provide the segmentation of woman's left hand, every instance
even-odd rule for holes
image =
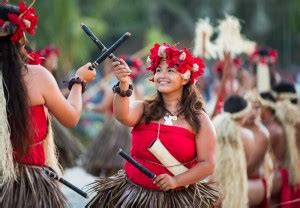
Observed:
[[[161,190],[166,191],[177,188],[178,184],[177,186],[177,182],[175,178],[176,177],[173,177],[167,174],[160,174],[162,175],[158,175],[154,180],[154,184],[155,184],[159,187],[160,187]]]

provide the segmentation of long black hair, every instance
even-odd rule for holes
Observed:
[[[27,69],[21,57],[20,51],[21,45],[10,40],[10,36],[6,36],[4,37],[0,37],[0,69],[3,75],[3,83],[4,92],[7,104],[6,106],[7,115],[10,128],[12,146],[19,156],[23,156],[26,152],[28,148],[32,141],[32,133],[31,129],[29,113],[29,104],[28,95],[23,76]],[[3,5],[3,3],[0,7],[0,18],[7,22],[8,18],[8,14],[19,14],[18,8],[12,5],[7,4]]]

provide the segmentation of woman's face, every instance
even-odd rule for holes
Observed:
[[[177,71],[176,68],[169,68],[165,60],[162,60],[156,70],[156,72],[154,76],[154,82],[156,87],[159,92],[168,94],[169,93],[175,92],[177,91],[181,91],[184,85],[187,84],[189,80],[183,79],[180,72]]]

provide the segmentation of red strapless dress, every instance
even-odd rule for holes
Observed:
[[[24,156],[20,158],[16,153],[16,150],[14,156],[14,157],[17,162],[21,164],[39,166],[44,166],[45,164],[45,154],[43,146],[43,141],[45,138],[47,134],[47,119],[45,114],[44,107],[43,105],[37,105],[35,106],[31,106],[30,109],[30,113],[32,128],[33,126],[35,136],[34,137],[34,143],[30,146],[28,151]]]
[[[197,162],[196,158],[197,156],[195,138],[195,134],[188,130],[184,128],[160,124],[160,130],[159,137],[162,143],[174,157],[188,168],[190,168],[196,164]],[[158,133],[158,123],[153,123],[147,124],[143,123],[138,125],[133,128],[132,133],[132,144],[130,153],[133,158],[157,175],[166,173],[172,175],[166,168],[162,166],[160,162],[147,150],[150,145],[156,140]],[[150,179],[137,169],[129,163],[127,161],[125,164],[125,171],[128,177],[132,182],[141,186],[148,189],[160,190],[160,188],[154,184],[151,179]]]

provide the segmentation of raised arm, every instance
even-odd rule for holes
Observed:
[[[113,109],[115,117],[122,123],[127,126],[135,126],[141,120],[143,113],[144,108],[143,106],[143,102],[141,101],[135,101],[130,103],[129,98],[130,97],[123,97],[116,93],[114,97],[113,105]],[[116,77],[119,81],[119,86],[121,91],[127,91],[129,88],[131,71],[124,60],[121,59],[121,62],[115,60],[112,64],[113,69]]]
[[[63,96],[54,78],[47,70],[43,68],[43,69],[39,70],[39,81],[41,84],[40,86],[42,91],[42,95],[44,99],[46,108],[48,108],[49,112],[53,114],[55,118],[57,118],[60,123],[67,127],[75,127],[79,120],[82,108],[82,88],[81,84],[74,84],[68,96],[67,101]],[[94,79],[96,74],[95,70],[92,71],[87,68],[91,65],[87,64],[77,70],[76,74],[76,78],[77,77],[88,82]]]

